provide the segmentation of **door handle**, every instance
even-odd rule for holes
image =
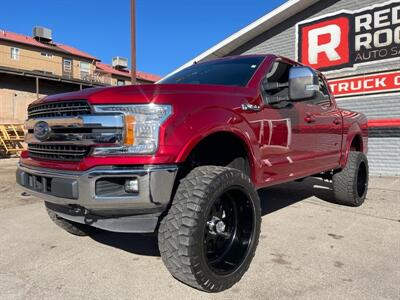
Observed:
[[[307,113],[305,118],[303,119],[308,123],[312,123],[316,121],[316,120],[315,116],[311,115],[313,114]]]
[[[340,125],[341,123],[341,122],[340,118],[335,118],[333,121],[334,124],[336,125]]]

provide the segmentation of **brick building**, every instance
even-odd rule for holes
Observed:
[[[375,175],[400,175],[400,0],[374,0],[290,0],[274,10],[199,55],[185,64],[181,68],[197,62],[230,55],[275,53],[296,60],[323,71],[327,77],[340,107],[365,113],[369,120],[369,157],[371,173]]]
[[[130,72],[126,69],[127,61],[118,57],[113,65],[104,64],[94,56],[71,46],[53,42],[50,30],[35,26],[32,37],[3,30],[0,30],[0,123],[22,123],[26,117],[26,109],[28,104],[40,97],[52,94],[79,90],[90,87],[116,85],[131,84]],[[151,83],[159,80],[158,76],[137,71],[137,83]]]

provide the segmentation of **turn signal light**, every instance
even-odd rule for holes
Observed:
[[[127,145],[133,145],[135,140],[135,116],[131,115],[125,115],[125,128],[126,132],[125,135],[125,139],[124,143]]]

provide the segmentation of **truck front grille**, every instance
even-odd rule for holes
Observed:
[[[86,101],[82,100],[76,101],[57,102],[49,103],[44,103],[33,105],[28,108],[28,118],[58,117],[66,117],[82,115],[87,115],[91,113],[91,110],[89,105]]]
[[[68,145],[57,145],[35,144],[28,144],[28,152],[30,157],[35,158],[52,160],[75,161],[79,161],[89,154],[89,150],[90,152],[90,147],[86,146]]]
[[[26,133],[25,140],[28,145],[28,154],[30,158],[37,159],[76,162],[80,161],[91,154],[91,150],[97,147],[113,147],[120,146],[124,139],[124,117],[120,114],[93,114],[91,105],[85,100],[78,99],[76,100],[42,103],[31,105],[28,109],[28,119],[25,123]],[[43,136],[40,135],[41,130],[47,133]],[[42,125],[37,127],[38,123]]]

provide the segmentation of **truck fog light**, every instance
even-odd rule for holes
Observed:
[[[139,183],[137,179],[127,179],[124,186],[126,194],[127,193],[135,193],[139,192]]]

